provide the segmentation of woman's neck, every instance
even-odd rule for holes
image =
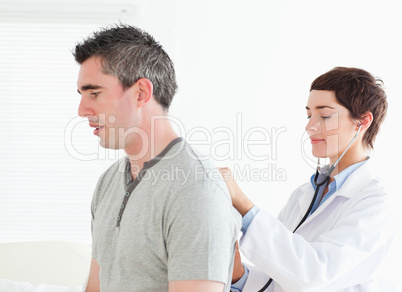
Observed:
[[[331,175],[330,181],[333,181],[333,177],[352,165],[363,161],[367,159],[366,151],[361,147],[351,147],[345,154],[341,159],[334,170]],[[332,166],[338,159],[342,153],[337,157],[331,157],[330,160],[330,165]]]

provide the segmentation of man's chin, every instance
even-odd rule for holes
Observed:
[[[100,140],[100,145],[102,148],[114,150],[119,150],[125,148],[122,146],[121,148],[120,145],[118,143],[107,141],[103,139]]]

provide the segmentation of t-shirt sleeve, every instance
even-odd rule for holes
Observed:
[[[235,244],[240,227],[238,214],[233,208],[229,196],[221,186],[207,180],[203,182],[197,182],[184,186],[170,206],[166,220],[166,247],[168,255],[168,281],[187,280],[208,280],[226,283],[230,281],[232,274]]]
[[[96,218],[95,215],[97,207],[99,200],[99,190],[101,189],[104,179],[106,171],[100,177],[97,182],[93,195],[91,202],[91,233],[93,237],[93,234],[94,226]],[[97,256],[97,251],[95,246],[93,244],[92,247],[92,257],[96,258]]]
[[[99,185],[101,180],[99,179],[95,189],[94,192],[91,202],[91,234],[93,237],[93,233],[95,221],[95,215],[97,204],[97,196]],[[96,249],[94,245],[92,245],[92,257],[96,259],[97,253]]]

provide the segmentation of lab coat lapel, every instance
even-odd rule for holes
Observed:
[[[374,178],[369,168],[369,161],[368,161],[362,165],[350,175],[344,183],[340,190],[334,193],[334,195],[341,196],[348,198],[352,198],[355,194],[365,188]]]
[[[344,183],[340,190],[337,191],[332,195],[310,216],[306,220],[301,226],[300,229],[307,224],[327,208],[336,197],[341,196],[347,198],[351,198],[358,192],[364,188],[373,180],[373,176],[370,171],[368,166],[369,160],[351,174]],[[309,206],[313,197],[314,193],[314,189],[310,183],[311,188],[308,187],[308,185],[301,189],[302,193],[303,192],[299,199],[299,203],[301,215],[300,219],[303,217]]]

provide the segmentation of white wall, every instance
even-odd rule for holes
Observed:
[[[239,181],[241,188],[262,208],[277,215],[292,190],[309,178],[313,171],[314,163],[303,153],[304,130],[306,113],[304,109],[310,84],[314,78],[336,66],[353,66],[366,69],[384,80],[389,100],[389,112],[375,147],[372,161],[381,171],[381,176],[396,206],[402,204],[397,187],[398,175],[390,162],[401,163],[399,156],[401,137],[396,128],[398,116],[397,110],[401,105],[400,75],[402,44],[399,40],[402,22],[397,1],[310,1],[265,1],[261,0],[241,1],[136,0],[132,1],[114,1],[114,5],[135,7],[136,19],[135,23],[151,33],[163,44],[175,63],[179,85],[179,91],[171,107],[171,114],[182,122],[185,128],[184,136],[193,133],[193,143],[202,139],[201,127],[207,129],[212,140],[206,145],[197,146],[215,159],[218,165],[253,169],[261,171],[269,170],[270,177],[264,181],[249,178]],[[255,131],[251,139],[267,138],[259,127],[266,128],[271,144],[250,147],[252,155],[268,155],[269,159],[258,161],[247,156],[245,148],[239,148],[239,142],[250,129]],[[111,5],[107,0],[75,1],[48,1],[49,5],[84,5],[90,15],[92,6]],[[219,142],[229,137],[224,132],[231,130],[236,142],[232,152],[228,144],[215,148],[219,151],[210,152]],[[10,3],[34,3],[31,1],[11,1],[0,0],[1,6]],[[394,261],[401,258],[401,254],[395,248],[391,254]],[[219,159],[228,153],[234,153],[230,159]],[[75,76],[71,76],[71,86],[75,86]],[[38,8],[45,1],[34,1]],[[94,185],[97,173],[88,184]],[[396,278],[396,272],[389,271],[390,275]],[[77,112],[71,112],[72,119]],[[397,242],[396,246],[400,244],[400,235]],[[91,194],[87,194],[89,202]]]

